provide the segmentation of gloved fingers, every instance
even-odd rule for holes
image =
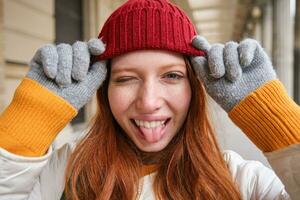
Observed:
[[[37,73],[40,77],[41,76],[45,77],[47,75],[44,73],[44,69],[43,71],[41,64],[39,63],[34,59],[32,59],[30,63],[30,69],[26,75],[26,77],[30,77],[29,78],[35,79]]]
[[[226,70],[225,77],[232,82],[234,82],[239,79],[242,75],[242,69],[239,63],[238,47],[238,43],[234,42],[229,42],[225,44],[224,51],[224,61]]]
[[[224,76],[225,74],[225,69],[223,56],[224,46],[223,44],[213,44],[208,53],[208,65],[210,72],[210,76],[216,79],[218,79]]]
[[[87,43],[85,42],[77,41],[72,45],[73,53],[73,65],[71,73],[72,78],[78,81],[82,81],[86,76],[89,68],[90,60],[90,55]]]
[[[95,55],[96,56],[102,54],[105,50],[105,45],[100,39],[96,38],[93,38],[89,40],[88,43],[88,47],[91,54],[91,55]]]
[[[196,74],[198,78],[204,82],[207,82],[209,75],[208,62],[206,58],[202,56],[197,56],[195,57],[191,57],[191,63]]]
[[[243,68],[244,68],[250,65],[254,58],[256,49],[257,49],[259,44],[258,43],[256,40],[252,39],[244,39],[240,44],[238,48],[239,53],[240,63],[242,67]]]
[[[72,67],[72,61],[73,57],[72,52],[72,46],[68,44],[62,44],[64,43],[57,45],[58,61],[58,67],[56,79],[56,83],[61,87],[65,87],[72,83],[71,75]]]
[[[97,89],[103,82],[105,79],[107,75],[107,71],[106,64],[107,66],[107,61],[97,61],[99,62],[95,62],[91,67],[87,75],[86,79],[84,79],[83,84],[86,84],[88,88],[92,86],[94,87],[93,89]],[[89,88],[91,89],[93,88]]]
[[[40,48],[38,49],[37,49],[35,53],[30,62],[31,63],[35,63],[42,64],[41,57],[41,48]]]
[[[47,44],[39,49],[34,56],[33,60],[37,63],[42,65],[43,67],[44,72],[47,77],[53,79],[57,76],[57,70],[58,58],[58,54],[55,45],[51,44]]]
[[[198,35],[196,35],[192,40],[192,45],[199,50],[201,50],[207,52],[210,50],[211,46],[207,40],[202,36]]]

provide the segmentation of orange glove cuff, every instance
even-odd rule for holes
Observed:
[[[25,156],[40,156],[45,153],[57,135],[70,121],[77,114],[77,110],[70,105],[69,103],[59,96],[55,94],[37,82],[28,78],[24,78],[23,80],[16,90],[12,102],[0,116],[0,146],[10,152],[13,153]]]
[[[287,94],[282,83],[278,80],[274,80],[268,82],[250,94],[237,105],[229,112],[229,116],[232,120],[248,137],[254,144],[264,152],[272,152],[272,151],[284,148],[292,144],[300,143],[300,108]]]

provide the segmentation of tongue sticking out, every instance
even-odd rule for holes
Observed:
[[[153,128],[149,128],[139,127],[142,133],[146,140],[147,141],[153,143],[153,142],[157,142],[162,138],[163,134],[163,130],[164,126],[160,126]]]

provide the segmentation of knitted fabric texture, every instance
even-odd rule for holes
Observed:
[[[197,35],[195,28],[188,16],[179,8],[175,5],[171,4],[168,0],[129,0],[114,12],[113,12],[104,25],[98,37],[106,44],[106,51],[98,57],[98,60],[103,60],[114,57],[121,54],[136,50],[151,49],[157,49],[168,50],[191,56],[204,56],[204,51],[198,50],[193,47],[191,43],[193,36]]]

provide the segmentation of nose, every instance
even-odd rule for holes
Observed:
[[[145,114],[150,114],[160,109],[163,103],[163,98],[161,93],[162,93],[161,89],[157,83],[153,82],[146,82],[142,85],[143,86],[139,88],[138,95],[136,102],[136,107],[139,112]]]

